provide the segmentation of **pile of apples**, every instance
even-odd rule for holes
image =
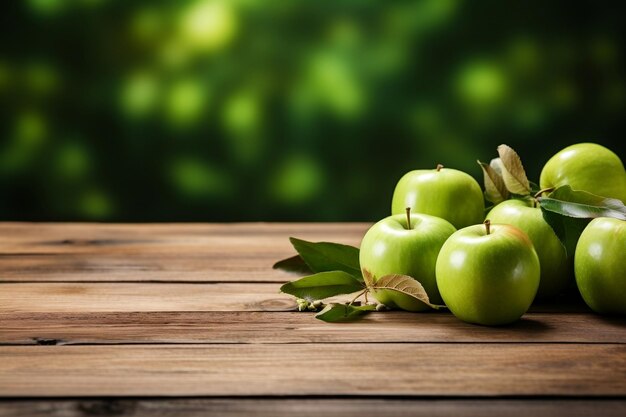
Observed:
[[[483,192],[475,179],[466,173],[439,165],[436,169],[411,171],[400,179],[393,194],[392,215],[373,225],[363,238],[360,250],[360,264],[363,274],[368,274],[374,281],[389,274],[409,275],[419,281],[427,293],[432,304],[445,304],[456,317],[467,322],[488,325],[501,325],[516,321],[527,311],[535,298],[551,297],[573,286],[572,268],[578,289],[589,307],[599,313],[626,314],[626,221],[614,218],[596,218],[587,225],[577,243],[573,261],[543,215],[534,199],[512,199],[501,202],[487,213],[486,218]],[[594,143],[582,143],[565,148],[550,159],[541,172],[540,187],[545,190],[567,185],[574,189],[626,202],[626,171],[620,158],[609,149]],[[421,312],[430,308],[427,304],[407,295],[393,291],[377,290],[372,293],[379,302],[389,307]]]

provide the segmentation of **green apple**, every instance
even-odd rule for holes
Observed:
[[[618,156],[610,150],[600,145],[592,143],[580,143],[568,147],[555,154],[545,165],[540,176],[540,185],[542,189],[569,185],[572,189],[586,191],[598,195],[618,199],[626,203],[626,171],[622,162]]]
[[[567,258],[565,248],[560,241],[550,226],[545,220],[539,207],[534,207],[533,200],[512,199],[502,202],[492,209],[487,216],[491,223],[509,224],[517,227],[526,233],[531,240],[539,258],[540,266],[540,282],[536,297],[549,297],[557,294],[566,288],[570,282],[570,263]]]
[[[626,221],[613,218],[596,218],[589,223],[581,235],[576,247],[574,265],[577,286],[584,300],[590,308],[598,313],[617,314],[626,314]]]
[[[540,275],[539,259],[531,241],[525,233],[512,225],[490,224],[487,220],[484,225],[469,226],[454,233],[444,244],[437,259],[436,268],[437,284],[444,302],[456,317],[467,322],[485,325],[501,325],[514,322],[526,312],[533,301],[539,285]]]
[[[401,274],[410,276],[421,283],[429,297],[430,302],[434,304],[441,304],[441,299],[437,287],[435,273],[435,263],[440,249],[448,237],[457,230],[447,221],[433,216],[421,214],[410,214],[410,225],[406,215],[390,216],[381,220],[371,227],[363,238],[360,249],[360,266],[364,273],[369,272],[375,282],[383,276],[393,274]],[[421,311],[429,309],[427,305],[409,296],[390,290],[377,290],[372,294],[379,302],[391,308],[399,308],[410,311]]]
[[[432,215],[445,219],[457,228],[463,227],[482,222],[484,215],[484,201],[483,194],[479,185],[473,177],[461,171],[445,168],[440,165],[436,169],[428,170],[416,170],[406,173],[399,181],[394,192],[392,202],[392,214],[398,214],[403,213],[406,207],[410,207],[413,213],[419,213]]]

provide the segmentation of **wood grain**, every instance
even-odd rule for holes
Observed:
[[[458,396],[549,395],[626,396],[626,345],[612,345],[541,344],[433,344],[381,344],[196,345],[152,346],[0,346],[0,395],[8,396],[216,396],[355,395]]]
[[[83,223],[0,223],[0,281],[42,282],[97,281],[166,281],[217,282],[243,281],[262,282],[283,282],[293,278],[290,274],[270,268],[276,261],[292,255],[294,251],[288,240],[289,235],[315,241],[332,241],[358,246],[370,223],[300,223],[190,224],[105,224]]]
[[[293,298],[278,293],[279,284],[297,277],[271,268],[275,261],[294,253],[286,237],[295,236],[314,241],[336,241],[357,246],[369,224],[58,224],[0,223],[0,398],[0,416],[173,415],[310,415],[480,415],[624,415],[626,411],[626,319],[594,316],[578,297],[568,296],[536,303],[521,321],[511,326],[494,328],[469,325],[444,312],[413,314],[401,312],[375,313],[356,323],[328,324],[315,320],[312,313],[296,313]],[[164,399],[160,396],[204,396],[208,398]],[[61,400],[40,398],[57,396],[72,397]]]
[[[132,283],[127,282],[115,283],[105,282],[103,283],[8,283],[0,284],[0,312],[98,312],[169,311],[284,311],[293,310],[297,307],[293,297],[279,293],[279,284],[232,283],[164,284]]]
[[[76,313],[89,312],[129,312],[152,311],[288,311],[297,308],[293,297],[279,293],[280,283],[142,283],[126,282],[114,283],[110,282],[94,283],[50,283],[36,282],[34,283],[0,283],[0,312],[72,312]],[[587,306],[579,301],[557,302],[544,301],[531,307],[531,312],[557,312],[561,313],[590,312]],[[327,300],[349,301],[352,297],[345,295]]]
[[[591,400],[587,399],[533,399],[529,400],[509,399],[478,399],[474,400],[458,399],[370,399],[366,398],[352,399],[208,399],[192,398],[188,399],[120,399],[44,400],[40,401],[18,400],[0,402],[0,417],[76,417],[99,416],[138,417],[203,417],[213,415],[227,417],[320,417],[353,417],[374,416],[397,417],[415,416],[434,417],[529,417],[586,417],[596,415],[607,417],[623,417],[626,413],[626,400],[614,399]]]
[[[0,313],[0,344],[56,344],[60,345],[83,344],[123,344],[146,343],[180,344],[193,343],[348,343],[431,342],[532,343],[626,343],[626,320],[587,314],[528,314],[520,321],[508,327],[495,327],[476,326],[462,322],[446,312],[414,314],[405,312],[372,313],[359,322],[347,323],[325,323],[315,319],[313,313],[255,312],[144,312],[70,313]]]

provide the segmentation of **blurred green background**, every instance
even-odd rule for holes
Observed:
[[[4,2],[0,47],[0,220],[194,221],[287,220],[338,221],[374,220],[388,215],[394,185],[406,170],[435,167],[437,163],[466,171],[483,182],[476,159],[489,160],[499,143],[507,143],[519,151],[531,179],[537,181],[542,164],[557,150],[575,142],[594,141],[609,147],[624,159],[626,84],[624,65],[624,10],[619,2],[520,1],[226,0],[155,1],[73,0],[27,0]]]

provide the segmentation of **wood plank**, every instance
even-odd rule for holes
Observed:
[[[272,269],[273,263],[294,253],[287,237],[294,236],[313,241],[334,241],[358,246],[370,223],[295,223],[175,224],[105,224],[83,223],[0,223],[0,282],[137,281],[168,281],[217,282],[243,281],[284,282],[294,277],[290,274]]]
[[[194,284],[166,283],[157,284],[137,283],[112,283],[0,283],[0,313],[7,312],[70,312],[74,313],[87,312],[180,311],[284,311],[293,310],[297,307],[293,297],[279,293],[279,284],[203,283]]]
[[[0,344],[26,345],[31,344],[117,344],[150,343],[184,344],[191,343],[367,343],[414,342],[551,343],[626,343],[626,319],[588,314],[529,314],[516,324],[505,327],[476,326],[462,322],[446,312],[415,314],[404,312],[372,313],[359,322],[345,323],[325,323],[315,319],[313,313],[253,312],[154,312],[70,313],[0,313]]]
[[[295,275],[271,269],[273,262],[294,253],[286,237],[293,235],[314,241],[328,240],[357,245],[369,224],[365,223],[278,223],[208,224],[104,224],[82,223],[0,223],[0,282],[98,282],[117,281],[130,282],[271,282],[282,283],[298,278]],[[558,311],[589,311],[578,299],[573,301],[558,299]],[[554,304],[549,300],[533,306],[533,311],[555,311]],[[90,294],[88,286],[83,291]]]
[[[626,396],[626,345],[585,345],[584,349],[578,344],[403,344],[394,344],[181,345],[103,346],[0,346],[0,396],[266,396],[311,395],[476,396],[559,396]]]
[[[92,416],[173,417],[183,415],[187,417],[204,417],[208,415],[215,415],[227,417],[245,417],[253,415],[257,417],[320,417],[357,417],[377,415],[388,417],[413,416],[444,417],[452,416],[463,417],[526,417],[530,415],[537,417],[587,417],[593,415],[600,415],[604,417],[621,417],[626,415],[626,400],[616,399],[551,399],[547,400],[539,399],[528,400],[510,399],[479,399],[475,400],[455,399],[304,399],[194,399],[125,399],[45,400],[41,401],[15,400],[0,402],[0,417],[79,417]]]
[[[129,282],[111,283],[58,283],[0,283],[0,313],[37,312],[70,312],[74,313],[93,312],[186,311],[288,311],[297,308],[293,297],[279,293],[280,284],[268,283],[133,283]],[[554,305],[546,300],[531,308],[531,312],[591,312],[580,300],[576,302],[562,302],[557,300]],[[349,301],[351,296],[340,296],[328,300]]]

